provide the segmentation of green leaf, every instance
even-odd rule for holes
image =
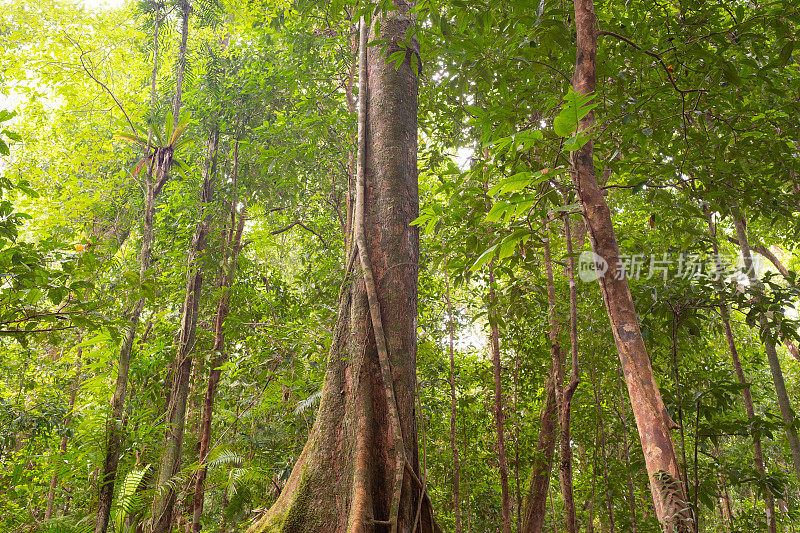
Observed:
[[[477,271],[492,259],[498,247],[498,244],[495,244],[485,251],[475,262],[469,269],[471,271]]]

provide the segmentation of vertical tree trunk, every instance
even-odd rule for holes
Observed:
[[[549,220],[545,222],[545,234],[543,258],[547,283],[549,335],[552,368],[550,377],[547,383],[547,395],[541,414],[541,421],[534,462],[526,502],[523,524],[525,533],[538,533],[543,530],[550,475],[555,447],[555,435],[557,424],[557,412],[563,378],[562,361],[564,357],[564,351],[558,340],[560,326],[558,321],[556,307],[556,297],[550,251],[550,230]]]
[[[557,424],[557,410],[554,385],[551,377],[546,380],[546,390],[544,403],[542,404],[540,418],[540,427],[528,490],[526,498],[521,531],[525,533],[539,533],[543,532],[550,476],[555,447],[555,436]]]
[[[205,250],[211,225],[212,211],[209,206],[213,200],[213,192],[218,156],[219,130],[215,126],[209,136],[208,153],[201,193],[200,219],[198,221],[189,252],[187,278],[179,335],[178,348],[176,354],[170,398],[166,414],[167,429],[164,449],[158,475],[152,510],[152,525],[151,529],[153,533],[167,533],[172,527],[176,492],[171,486],[165,490],[165,486],[178,472],[180,468],[187,407],[189,385],[196,339],[196,332],[204,275],[200,257]]]
[[[456,375],[454,359],[454,322],[452,305],[450,293],[449,277],[445,269],[445,294],[448,317],[449,351],[450,372],[449,377],[450,390],[451,394],[450,442],[454,466],[454,492],[453,496],[455,527],[455,533],[461,533],[460,500],[460,462],[458,449],[456,439],[457,402],[456,391]]]
[[[182,24],[181,38],[176,76],[176,90],[172,110],[174,122],[176,126],[179,122],[181,105],[182,103],[182,93],[186,60],[186,55],[188,36],[188,30],[189,16],[192,10],[188,0],[181,0]]]
[[[242,247],[241,242],[246,216],[244,210],[237,216],[237,199],[235,195],[231,202],[229,229],[226,241],[227,247],[218,275],[220,295],[214,319],[214,340],[207,387],[205,395],[201,422],[198,458],[201,467],[197,473],[193,498],[193,511],[192,532],[197,533],[201,531],[201,519],[204,502],[204,485],[207,473],[207,462],[210,445],[211,427],[215,397],[222,371],[221,366],[227,359],[225,349],[224,324],[229,312],[231,294],[237,260]],[[238,157],[239,143],[237,139],[234,150],[233,175],[233,189],[236,190],[238,173]]]
[[[72,419],[72,413],[81,381],[82,357],[82,346],[79,346],[76,355],[76,367],[71,388],[68,404],[68,413],[64,421],[64,426],[68,427]],[[48,494],[46,511],[44,519],[47,521],[52,517],[55,499],[55,494],[58,478],[55,472],[52,477]],[[61,438],[59,458],[63,458],[67,450],[68,438],[66,434]],[[82,340],[80,336],[77,342],[81,343]]]
[[[603,466],[603,473],[606,489],[606,503],[608,515],[610,532],[615,532],[615,523],[613,513],[613,495],[609,478],[609,469],[606,446],[605,431],[605,426],[602,407],[598,389],[598,383],[596,377],[592,374],[593,388],[597,418],[597,430],[599,434],[599,445]],[[667,532],[665,527],[665,533]]]
[[[623,436],[623,446],[626,465],[626,472],[628,496],[628,500],[631,516],[631,533],[637,533],[638,527],[637,523],[635,494],[633,480],[630,471],[631,467],[630,450],[628,440],[628,424],[622,382],[620,378],[621,370],[618,374],[618,385],[620,397],[620,419],[622,424]]]
[[[127,310],[125,318],[127,323],[118,358],[118,374],[111,403],[111,408],[106,427],[106,449],[95,524],[95,533],[106,533],[108,526],[123,436],[122,418],[127,388],[131,354],[139,321],[144,307],[145,298],[141,297]],[[151,154],[153,132],[151,127],[148,132],[148,141],[145,151],[147,170],[144,180],[144,214],[139,263],[139,279],[143,282],[151,263],[154,222],[155,201],[159,191],[168,178],[171,161],[171,152],[165,153],[157,148]],[[160,11],[157,6],[154,15],[154,31],[153,35],[154,55],[150,96],[151,109],[155,109],[156,99],[156,80],[158,68],[159,51],[158,42],[161,19]]]
[[[493,365],[494,387],[494,413],[497,444],[498,466],[501,484],[501,509],[502,529],[503,533],[511,533],[510,502],[504,432],[504,419],[502,389],[502,374],[499,341],[499,332],[496,319],[492,317],[498,311],[493,308],[497,303],[495,288],[494,265],[493,260],[489,269],[489,295],[491,307],[489,312],[491,351]]]
[[[730,355],[738,383],[743,386],[742,395],[748,419],[751,426],[755,418],[755,413],[749,381],[745,375],[741,363],[730,323],[729,312],[727,305],[718,308],[724,329]],[[754,464],[761,481],[766,479],[766,471],[759,430],[751,429],[753,441]],[[764,493],[765,511],[768,533],[775,533],[777,529],[773,494],[767,489]],[[716,230],[710,212],[706,209],[706,215],[713,249],[715,257],[719,257],[719,249]],[[715,270],[718,276],[721,275],[721,265],[715,260]]]
[[[419,245],[417,229],[409,225],[418,215],[417,156],[417,110],[418,80],[411,63],[419,60],[417,42],[406,37],[413,18],[408,2],[394,0],[395,9],[381,16],[381,39],[387,40],[384,53],[379,45],[367,48],[367,27],[362,25],[361,44],[359,143],[357,194],[354,222],[355,249],[350,250],[346,266],[347,278],[340,295],[339,312],[328,361],[319,410],[310,436],[276,504],[251,528],[250,532],[295,531],[333,532],[356,531],[436,531],[429,499],[420,483],[415,418],[417,282]],[[403,49],[407,52],[398,69],[387,57]],[[358,256],[361,272],[351,270]],[[420,497],[425,504],[417,511]]]
[[[763,341],[775,388],[777,397],[789,444],[796,476],[800,479],[800,442],[795,424],[795,419],[788,395],[772,332],[766,315],[762,312],[759,319],[760,335]],[[744,219],[738,211],[738,208],[733,208],[731,212],[745,267],[751,284],[755,291],[758,303],[766,304],[766,296],[764,286],[754,270]]]
[[[565,506],[565,517],[568,533],[576,533],[578,528],[574,496],[572,468],[571,427],[571,402],[579,382],[578,352],[577,315],[577,287],[574,273],[575,267],[569,217],[564,218],[564,229],[568,258],[566,269],[569,282],[569,303],[571,370],[570,380],[567,386],[563,391],[559,404],[561,433],[560,444],[561,459],[560,466],[561,487]]]
[[[618,279],[620,254],[608,206],[597,182],[593,159],[593,142],[591,138],[583,148],[573,153],[574,181],[577,188],[593,251],[609,265],[606,274],[598,279],[618,350],[640,437],[657,517],[662,526],[682,532],[691,530],[691,517],[688,511],[687,498],[681,483],[680,471],[670,430],[674,425],[663,403],[643,340],[631,294],[626,279]],[[574,0],[577,37],[576,66],[572,82],[576,94],[591,94],[595,90],[597,53],[597,23],[592,0]],[[585,132],[594,126],[594,116],[591,112],[580,121],[578,131]]]

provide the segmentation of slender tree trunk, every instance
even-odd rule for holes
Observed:
[[[558,400],[561,396],[561,385],[563,378],[562,361],[564,357],[564,351],[558,340],[560,326],[558,320],[556,308],[556,297],[550,251],[549,221],[545,221],[544,267],[547,283],[549,334],[552,370],[550,378],[547,382],[547,392],[541,415],[541,421],[535,457],[526,502],[523,524],[523,530],[527,533],[538,533],[543,530],[549,485],[549,479],[554,454],[557,419]]]
[[[68,428],[72,419],[72,413],[81,381],[82,357],[82,347],[78,346],[76,356],[76,367],[71,388],[68,404],[68,413],[64,421],[64,426]],[[44,520],[47,521],[52,517],[58,478],[55,472],[52,477],[48,494],[46,510]],[[67,451],[68,438],[66,434],[61,438],[59,458],[63,458]],[[78,342],[80,345],[81,339],[79,336]]]
[[[456,438],[457,403],[456,390],[456,373],[454,359],[454,322],[452,304],[450,294],[449,276],[445,270],[445,294],[448,316],[449,352],[450,371],[449,378],[451,397],[450,440],[454,466],[454,492],[453,496],[455,528],[455,533],[461,533],[460,500],[460,461]]]
[[[227,250],[220,269],[219,280],[220,295],[214,320],[214,342],[208,382],[204,400],[200,431],[200,440],[198,458],[201,467],[197,474],[193,499],[193,511],[192,532],[197,533],[201,532],[201,517],[203,512],[205,483],[207,472],[207,462],[210,445],[211,427],[215,397],[222,371],[221,365],[228,359],[225,350],[224,324],[229,312],[232,288],[238,256],[242,246],[241,242],[246,216],[244,210],[237,216],[237,200],[235,196],[231,203],[230,226],[227,238]],[[237,139],[234,151],[233,176],[233,187],[236,191],[238,168],[238,154],[239,144]]]
[[[566,267],[569,283],[569,300],[571,371],[570,380],[567,386],[563,391],[559,404],[561,433],[560,444],[561,459],[560,466],[560,472],[561,488],[565,506],[565,517],[568,533],[576,533],[578,528],[574,496],[572,468],[571,427],[571,402],[579,382],[578,353],[577,318],[577,287],[574,273],[575,267],[569,217],[567,216],[564,221],[565,240],[569,259]]]
[[[637,521],[635,493],[633,479],[630,471],[631,465],[630,450],[628,440],[628,425],[622,380],[620,379],[621,370],[618,374],[618,386],[620,397],[620,419],[622,424],[623,442],[623,447],[626,464],[626,472],[629,508],[631,515],[631,533],[637,533],[638,529]]]
[[[188,0],[181,0],[182,24],[181,38],[176,76],[176,90],[172,110],[175,126],[179,122],[182,99],[182,93],[186,60],[186,55],[188,36],[189,17],[192,9]]]
[[[557,409],[554,385],[551,377],[547,379],[545,398],[540,415],[540,427],[528,490],[526,498],[521,531],[525,533],[539,533],[543,531],[546,512],[546,507],[551,470],[555,447],[555,437],[557,425]]]
[[[689,495],[688,466],[687,468],[686,449],[683,409],[682,404],[682,389],[680,379],[678,360],[677,333],[678,332],[679,320],[677,312],[675,308],[671,308],[672,317],[670,330],[671,334],[671,360],[673,373],[673,377],[675,381],[675,387],[680,441],[681,463],[683,483],[685,494]],[[697,524],[696,520],[693,523],[695,532]]]
[[[408,3],[394,0],[395,9],[381,16],[380,37],[386,41],[386,51],[381,54],[381,47],[367,47],[367,27],[362,25],[358,172],[354,230],[356,249],[350,250],[346,265],[347,279],[341,291],[339,310],[318,413],[308,441],[276,503],[249,531],[313,531],[322,533],[352,531],[436,531],[429,499],[420,482],[415,417],[417,284],[419,246],[417,229],[409,225],[418,215],[417,156],[417,110],[418,80],[411,63],[418,60],[418,44],[406,36],[413,17]],[[402,48],[409,51],[398,68],[386,58]],[[351,270],[358,258],[361,271]],[[421,497],[426,505],[417,506]]]
[[[593,391],[595,399],[595,403],[597,418],[597,425],[599,436],[599,445],[604,469],[603,473],[606,489],[606,504],[608,515],[610,532],[615,532],[615,525],[613,513],[613,495],[609,478],[609,468],[607,456],[605,432],[605,426],[602,407],[598,389],[598,383],[596,377],[592,374],[593,386]]]
[[[662,526],[679,532],[691,531],[691,517],[681,480],[681,474],[670,431],[675,425],[664,406],[641,333],[631,294],[626,280],[620,276],[619,251],[608,205],[598,185],[595,172],[593,142],[591,138],[581,149],[573,153],[573,175],[586,221],[593,252],[608,264],[608,271],[598,279],[617,347],[640,437],[657,517]],[[592,0],[574,0],[577,37],[577,54],[572,86],[577,94],[589,94],[595,91],[597,52],[597,21]],[[594,126],[594,116],[591,112],[580,121],[578,132],[585,132]]]
[[[127,323],[118,358],[118,374],[106,427],[106,448],[95,523],[95,533],[106,533],[108,526],[123,436],[122,418],[128,382],[131,354],[139,321],[144,307],[145,297],[140,297],[129,309],[125,317]],[[152,127],[148,133],[148,145],[145,152],[148,163],[143,185],[144,191],[144,215],[139,263],[139,274],[140,282],[144,281],[151,264],[155,202],[158,191],[158,182],[167,176],[169,169],[161,166],[170,164],[157,150],[151,155]],[[154,59],[151,80],[151,109],[155,108],[155,89],[158,64],[158,39],[160,24],[160,12],[157,7],[154,16]]]
[[[777,397],[789,444],[796,476],[800,479],[800,442],[795,424],[795,419],[788,395],[779,359],[777,353],[772,331],[769,325],[767,316],[762,312],[759,319],[760,335],[763,341],[775,388]],[[731,212],[745,266],[750,282],[755,291],[758,303],[766,304],[766,296],[764,286],[754,270],[744,219],[735,207]]]
[[[201,256],[205,250],[211,225],[212,211],[209,206],[213,200],[213,192],[218,156],[219,130],[215,126],[209,137],[208,146],[208,154],[201,193],[200,215],[189,252],[187,280],[179,334],[179,339],[174,368],[175,369],[166,417],[167,427],[165,445],[158,476],[152,510],[152,533],[166,533],[172,528],[176,491],[171,487],[163,489],[178,472],[180,468],[186,417],[189,385],[196,339],[196,332],[204,275]]]
[[[743,370],[730,323],[729,312],[727,305],[718,308],[724,329],[728,346],[738,383],[743,386],[742,393],[748,419],[751,427],[755,418],[755,411],[749,382]],[[766,479],[766,470],[759,430],[752,428],[754,464],[761,481]],[[767,489],[764,494],[767,529],[768,533],[776,533],[777,528],[773,494]],[[719,257],[719,248],[717,240],[717,232],[710,214],[706,209],[708,225],[715,257]],[[715,268],[717,275],[721,275],[721,265],[715,260]]]
[[[502,374],[499,341],[499,332],[496,319],[492,318],[497,311],[496,309],[490,309],[490,347],[493,365],[494,385],[494,413],[497,444],[498,466],[501,485],[501,509],[502,529],[503,533],[511,533],[510,503],[504,430],[504,419],[502,389]],[[494,263],[492,262],[489,269],[489,290],[490,303],[493,308],[497,303],[495,288]]]

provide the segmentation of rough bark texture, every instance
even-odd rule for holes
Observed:
[[[546,387],[546,394],[540,417],[540,427],[528,490],[525,505],[522,522],[522,533],[539,533],[543,532],[551,468],[555,447],[555,438],[557,423],[557,412],[555,391],[552,379],[548,379]]]
[[[172,527],[176,492],[169,482],[178,472],[180,468],[190,379],[195,342],[200,300],[204,277],[201,257],[205,249],[211,225],[212,212],[207,206],[213,201],[213,186],[216,173],[219,131],[215,128],[210,135],[208,146],[208,153],[200,199],[201,203],[200,215],[189,251],[187,279],[178,341],[170,399],[166,414],[167,429],[164,448],[158,476],[152,510],[152,533],[164,533],[170,531]]]
[[[226,253],[218,275],[220,295],[214,319],[214,341],[208,381],[200,426],[200,439],[198,457],[201,467],[197,473],[192,504],[193,511],[192,532],[197,533],[201,532],[201,519],[204,503],[204,486],[207,473],[207,460],[210,449],[211,426],[215,397],[222,371],[221,367],[227,358],[225,347],[224,324],[229,312],[231,292],[238,256],[242,246],[241,242],[246,215],[243,211],[237,215],[237,198],[231,201],[231,208]],[[233,175],[233,189],[236,190],[238,170],[238,154],[239,144],[237,140],[234,152]]]
[[[346,269],[349,277],[341,292],[338,317],[328,361],[319,410],[310,437],[275,505],[248,530],[252,532],[277,532],[412,531],[418,519],[420,532],[436,531],[428,499],[420,484],[415,419],[417,285],[419,246],[417,229],[409,225],[418,215],[417,156],[417,77],[411,67],[411,56],[418,54],[416,41],[398,70],[386,61],[387,55],[399,50],[411,22],[408,3],[394,1],[399,10],[390,12],[381,18],[381,38],[389,40],[385,56],[378,45],[361,54],[363,63],[360,87],[361,107],[365,115],[360,122],[360,164],[364,182],[358,185],[364,201],[357,203],[356,220],[362,207],[364,239],[368,265],[361,259],[362,271],[350,272],[356,256],[351,250]],[[379,304],[380,321],[390,366],[390,383],[385,382],[384,362],[378,349],[373,303]],[[367,291],[373,281],[376,302],[371,302]],[[394,433],[393,409],[402,435]],[[396,494],[400,494],[397,509],[393,510]],[[397,457],[405,458],[398,471]],[[369,267],[371,280],[364,275]],[[417,506],[423,497],[426,505]]]
[[[610,320],[641,441],[657,518],[665,529],[688,531],[692,530],[686,495],[682,487],[680,470],[670,432],[674,425],[663,403],[643,340],[631,294],[626,279],[618,279],[619,251],[608,205],[597,183],[593,159],[593,142],[590,138],[585,146],[573,154],[574,179],[586,221],[593,252],[608,262],[608,272],[598,280]],[[592,0],[575,0],[575,20],[577,35],[576,66],[572,82],[574,91],[579,94],[589,94],[595,90],[597,51],[597,23]],[[594,125],[594,117],[591,111],[579,124],[579,131],[584,132]]]
[[[511,533],[510,501],[508,481],[507,462],[505,447],[504,422],[503,399],[502,400],[501,358],[499,344],[499,332],[496,320],[491,317],[497,310],[490,310],[490,347],[493,366],[494,388],[494,412],[496,439],[496,447],[501,486],[501,509],[502,529],[503,533]],[[489,292],[490,302],[492,306],[496,305],[496,295],[494,287],[495,280],[492,261],[489,271]]]
[[[760,334],[762,338],[767,358],[773,378],[775,390],[792,456],[795,473],[800,481],[800,442],[795,424],[795,419],[788,395],[782,370],[775,346],[775,341],[766,315],[762,313],[759,319]],[[744,219],[735,207],[731,212],[745,266],[750,282],[754,289],[758,303],[766,304],[766,296],[764,286],[754,270]]]
[[[742,394],[749,422],[752,424],[755,418],[755,412],[749,382],[743,370],[730,324],[729,311],[727,306],[720,306],[718,309],[723,325],[728,346],[738,383],[743,386]],[[766,471],[760,436],[759,432],[753,431],[753,441],[754,463],[759,476],[763,481],[766,476]],[[768,490],[764,492],[764,496],[767,531],[773,533],[777,531],[773,494]],[[715,257],[719,257],[719,249],[716,230],[710,214],[706,209],[706,214],[714,253]],[[716,273],[720,276],[721,266],[717,260],[715,266]]]

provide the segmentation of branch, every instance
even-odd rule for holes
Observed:
[[[90,70],[85,63],[84,58],[88,53],[82,48],[80,44],[65,33],[66,38],[82,52],[79,58],[81,65],[86,74],[96,83],[102,87],[112,98],[125,117],[132,130],[134,135],[138,135],[139,134],[121,103],[107,85],[100,81]]]
[[[623,41],[636,49],[657,60],[666,73],[671,84],[676,91],[682,95],[697,92],[701,93],[709,91],[706,89],[680,89],[677,85],[671,71],[663,61],[660,54],[644,49],[626,37],[623,36],[614,32],[606,31],[598,31],[597,35],[611,36]]]
[[[300,221],[296,221],[280,229],[272,231],[270,234],[273,235],[277,235],[285,232],[289,230],[295,226],[299,226],[303,228],[318,237],[322,242],[326,248],[329,248],[327,241],[318,233]]]

